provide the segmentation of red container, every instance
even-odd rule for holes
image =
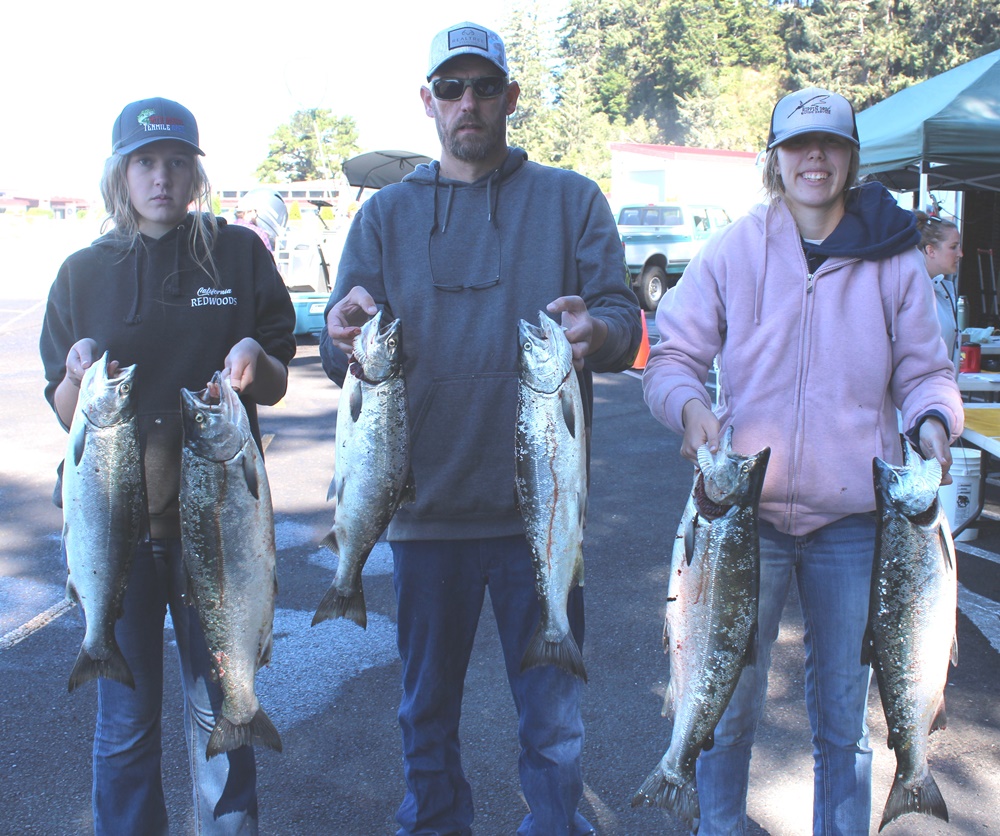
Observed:
[[[971,343],[962,345],[960,358],[960,372],[964,373],[971,372],[979,372],[981,368],[981,345]]]

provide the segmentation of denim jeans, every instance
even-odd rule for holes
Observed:
[[[403,691],[398,717],[401,730],[407,791],[397,814],[398,836],[448,836],[471,833],[473,814],[472,792],[461,767],[459,725],[465,678],[487,586],[498,627],[507,675],[519,721],[519,770],[522,790],[530,811],[516,832],[521,836],[583,836],[593,828],[576,810],[583,791],[581,759],[584,733],[580,709],[582,681],[549,665],[520,672],[521,659],[540,617],[529,548],[524,536],[458,541],[402,541],[393,543],[394,579],[398,609],[398,647],[402,663]],[[584,629],[582,588],[570,593],[569,612],[572,632],[582,649]]]
[[[165,834],[169,831],[161,777],[161,718],[163,683],[163,637],[166,609],[169,605],[177,645],[185,707],[184,724],[194,792],[195,825],[197,834],[257,834],[257,809],[254,750],[247,746],[206,760],[206,745],[222,701],[221,690],[211,677],[209,656],[195,608],[181,603],[186,584],[179,539],[146,541],[138,547],[129,578],[123,613],[116,626],[116,637],[135,679],[136,689],[105,678],[98,679],[98,703],[93,755],[93,813],[95,834]]]
[[[747,833],[746,806],[751,748],[765,698],[772,646],[777,636],[781,614],[793,573],[796,579],[804,623],[805,667],[805,697],[812,733],[814,764],[813,836],[867,836],[871,809],[871,756],[866,719],[867,694],[872,669],[859,661],[867,619],[876,522],[872,515],[854,515],[830,524],[801,538],[783,534],[767,523],[761,523],[761,581],[759,611],[759,649],[756,664],[743,672],[734,695],[715,732],[715,747],[702,753],[697,762],[697,782],[701,811],[699,836],[728,836]]]

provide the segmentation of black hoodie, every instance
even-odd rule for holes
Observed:
[[[106,351],[122,366],[136,364],[135,395],[137,399],[152,536],[157,537],[179,536],[178,499],[181,444],[180,389],[200,390],[222,367],[229,350],[243,338],[253,337],[268,354],[287,365],[295,353],[294,309],[270,253],[252,230],[220,222],[212,251],[219,277],[215,280],[193,261],[188,243],[192,215],[159,240],[142,235],[136,244],[111,232],[65,260],[50,291],[39,345],[47,379],[45,397],[52,406],[56,388],[65,375],[65,360],[72,345],[84,337],[96,340],[98,356]],[[261,445],[255,402],[243,399],[255,439]]]

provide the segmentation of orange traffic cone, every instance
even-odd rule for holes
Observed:
[[[650,346],[645,312],[641,312],[642,336],[640,346],[637,355],[631,369],[638,370],[642,370],[645,368],[649,353]]]

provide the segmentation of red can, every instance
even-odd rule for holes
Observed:
[[[960,372],[964,373],[971,372],[979,372],[981,368],[981,345],[969,343],[962,345],[961,349],[960,364]]]

